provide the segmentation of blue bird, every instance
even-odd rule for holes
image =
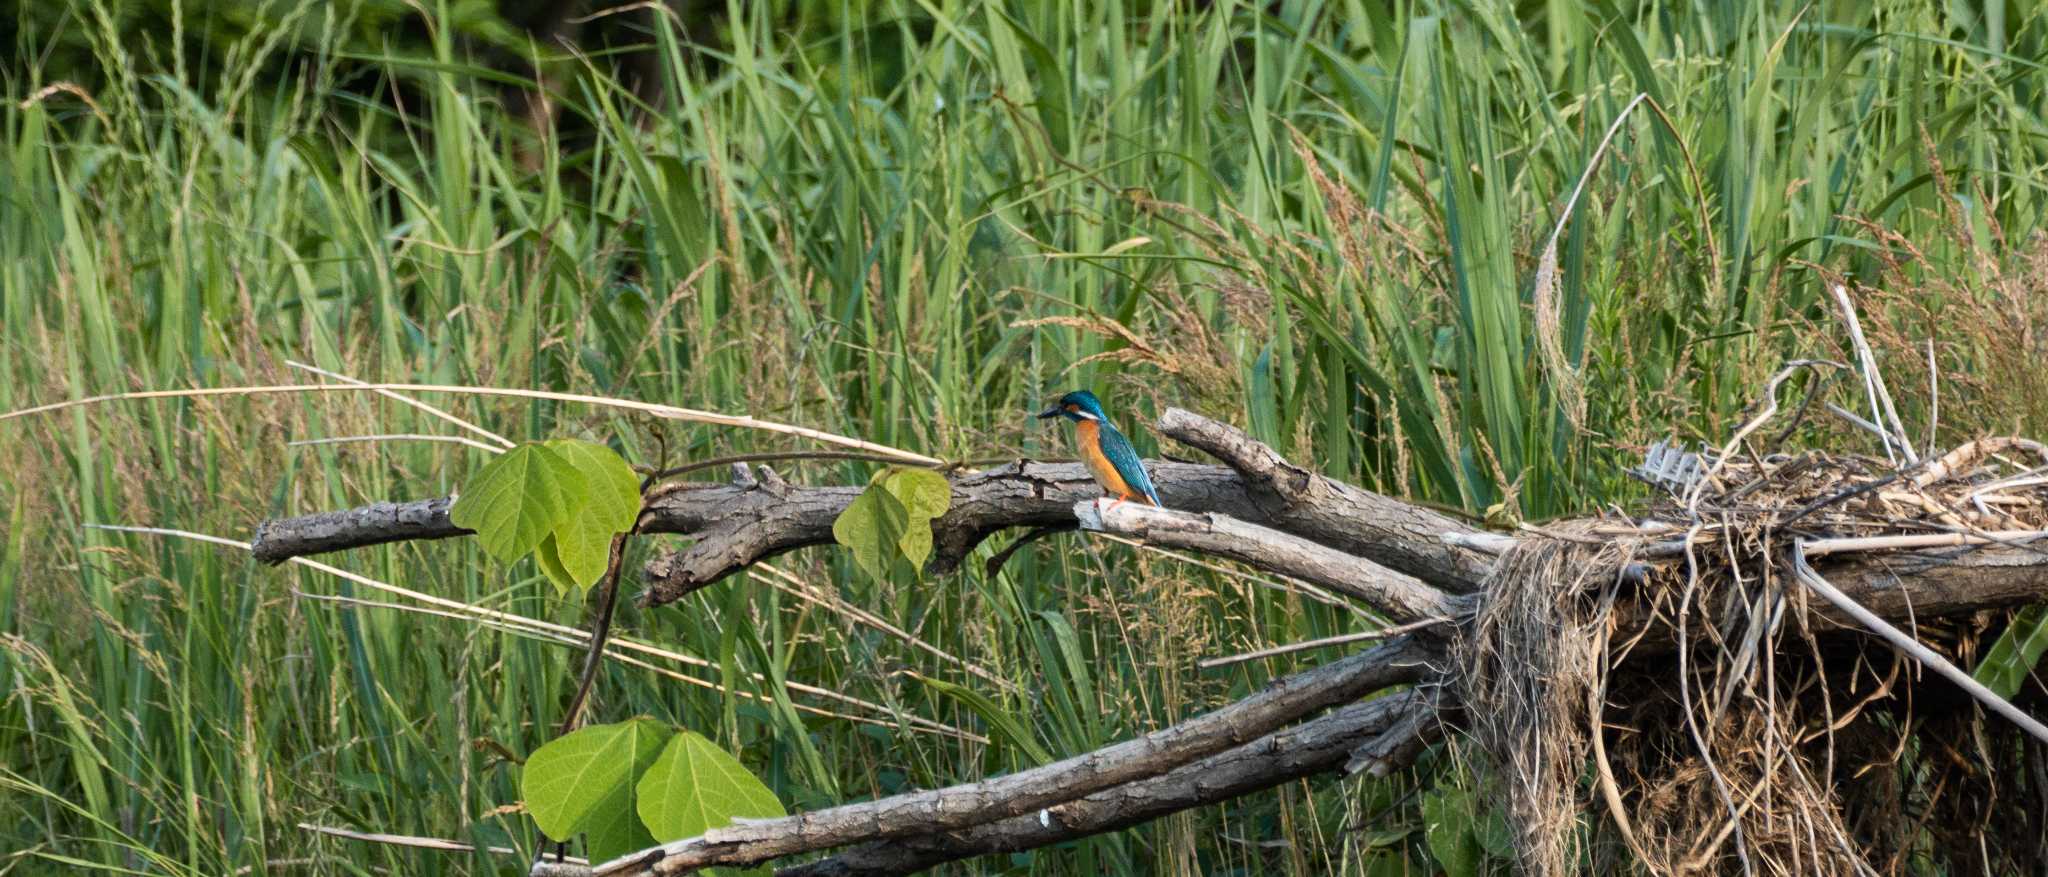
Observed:
[[[1108,494],[1117,498],[1117,504],[1127,500],[1138,499],[1163,508],[1156,490],[1138,455],[1126,437],[1111,424],[1097,396],[1086,390],[1078,390],[1062,396],[1058,402],[1037,416],[1041,419],[1061,417],[1074,422],[1077,450],[1094,479]]]

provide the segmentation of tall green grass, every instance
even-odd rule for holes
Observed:
[[[1092,386],[1150,453],[1149,418],[1171,403],[1230,420],[1333,477],[1495,518],[1558,516],[1631,495],[1617,463],[1652,438],[1722,436],[1781,358],[1833,352],[1815,263],[1932,307],[2037,253],[2044,205],[2043,26],[2039,9],[1907,3],[1529,3],[1031,4],[935,2],[731,4],[714,28],[647,32],[669,101],[647,107],[595,59],[553,58],[556,128],[533,131],[504,104],[507,83],[452,38],[437,4],[432,60],[353,49],[342,14],[280,3],[203,71],[98,3],[71,3],[64,22],[97,50],[98,78],[59,87],[37,65],[41,18],[24,17],[0,83],[0,410],[114,390],[292,382],[288,358],[367,379],[575,390],[755,414],[957,459],[1064,453],[1028,415],[1058,390]],[[448,493],[479,462],[476,451],[436,442],[287,446],[289,439],[448,430],[417,410],[368,395],[122,403],[0,424],[0,679],[1,872],[44,873],[67,861],[157,873],[222,874],[245,868],[341,873],[519,873],[521,860],[356,845],[299,831],[301,821],[536,849],[507,760],[544,743],[573,685],[574,651],[461,621],[313,598],[388,600],[361,585],[188,542],[90,529],[89,524],[144,524],[239,536],[267,517]],[[1071,535],[1022,553],[1004,569],[877,584],[825,549],[777,561],[803,579],[1013,683],[1003,687],[759,582],[733,580],[660,611],[625,611],[622,631],[708,660],[688,673],[766,700],[723,694],[615,663],[599,682],[596,716],[652,715],[704,731],[744,756],[790,806],[807,807],[989,775],[1104,744],[1244,693],[1287,663],[1198,674],[1194,658],[1357,629],[1360,617],[1177,560]],[[1431,862],[1411,790],[1434,781],[1432,764],[1389,784],[1313,782],[1113,836],[976,866],[1050,873],[1399,873]],[[572,624],[582,617],[527,566],[504,569],[459,541],[364,549],[331,560],[360,574],[466,602]],[[573,406],[439,399],[507,436],[594,436],[647,464],[790,446],[769,436],[637,420]],[[988,745],[794,711],[789,683],[809,683],[987,735]],[[1561,217],[1558,336],[1569,370],[1542,365],[1531,295],[1538,250]],[[1611,120],[1640,92],[1657,105],[1632,117],[1568,218],[1559,213]],[[1947,434],[2008,423],[2008,410],[1944,411]],[[862,465],[801,464],[793,479],[864,482]],[[1923,259],[1889,271],[1900,249],[1859,219],[1926,243]],[[1908,344],[1969,327],[1907,324]],[[1995,352],[1958,344],[1949,362],[1964,369]],[[1584,387],[1582,421],[1562,404],[1564,380]]]

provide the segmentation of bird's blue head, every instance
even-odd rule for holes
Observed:
[[[1085,390],[1077,390],[1066,394],[1051,407],[1037,415],[1041,420],[1057,416],[1076,422],[1087,420],[1098,422],[1107,422],[1107,416],[1100,402],[1092,392]]]

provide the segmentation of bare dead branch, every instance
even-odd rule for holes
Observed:
[[[252,541],[252,554],[263,563],[278,564],[291,558],[400,541],[440,539],[469,534],[469,530],[455,526],[447,517],[454,497],[402,502],[378,502],[357,508],[261,522]]]
[[[1364,601],[1398,624],[1458,613],[1461,601],[1415,578],[1309,540],[1214,513],[1199,514],[1138,504],[1100,499],[1078,504],[1073,510],[1083,529],[1127,536],[1151,544],[1194,551],[1225,557],[1308,582]]]
[[[1473,533],[1471,527],[1452,518],[1305,472],[1236,429],[1172,408],[1161,421],[1161,430],[1225,459],[1233,468],[1170,462],[1147,463],[1167,507],[1194,512],[1215,512],[1289,533],[1367,559],[1457,594],[1475,590],[1488,565],[1484,556],[1444,542],[1444,533]],[[765,558],[801,547],[830,543],[832,521],[861,492],[858,486],[789,486],[764,468],[759,479],[742,469],[729,484],[675,483],[650,494],[639,532],[692,535],[697,541],[683,550],[659,556],[647,565],[643,606],[671,602]],[[988,535],[1007,528],[1073,526],[1073,504],[1102,494],[1080,464],[1020,462],[953,476],[952,508],[934,523],[934,570],[949,571]],[[468,533],[448,520],[449,497],[401,503],[380,502],[360,508],[265,522],[257,530],[254,554],[272,564],[294,557],[405,540],[446,538]]]
[[[1435,724],[1417,720],[1430,714],[1429,695],[1419,691],[1406,691],[1339,708],[1329,714],[1274,733],[1159,776],[1122,785],[1030,813],[961,830],[866,843],[823,859],[776,869],[776,877],[880,877],[913,873],[961,859],[1034,849],[1133,826],[1173,812],[1209,805],[1344,767],[1351,753],[1362,751],[1384,752],[1407,761],[1388,764],[1388,770],[1408,766],[1432,735],[1422,730]],[[531,877],[594,877],[590,866],[547,862],[546,876],[537,864]],[[658,864],[639,873],[663,873]]]
[[[776,870],[777,877],[878,877],[911,873],[968,857],[1024,851],[1136,825],[1170,813],[1219,802],[1343,767],[1351,751],[1373,745],[1401,751],[1411,763],[1418,750],[1401,745],[1414,736],[1412,718],[1429,712],[1424,695],[1410,691],[1355,704],[1148,780],[1119,786],[1043,810],[961,831],[866,844],[825,859]]]
[[[1324,477],[1289,463],[1275,451],[1236,428],[1178,408],[1170,408],[1158,419],[1160,433],[1199,449],[1224,462],[1241,476],[1259,513],[1251,516],[1233,508],[1192,506],[1165,496],[1167,507],[1195,511],[1215,511],[1310,539],[1418,578],[1455,594],[1476,591],[1491,565],[1488,559],[1444,540],[1444,534],[1471,534],[1478,529],[1449,516]]]
[[[597,875],[672,874],[713,866],[747,866],[790,855],[862,842],[959,830],[1033,812],[1111,788],[1154,777],[1261,737],[1319,710],[1351,702],[1389,686],[1415,682],[1439,671],[1431,663],[1432,649],[1426,642],[1404,637],[1366,652],[1276,681],[1262,691],[1230,705],[1161,730],[1062,761],[981,782],[906,794],[779,819],[736,825],[619,858],[594,869]]]

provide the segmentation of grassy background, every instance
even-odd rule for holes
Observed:
[[[2044,425],[2043,323],[2048,281],[2044,18],[2039,3],[1618,4],[1613,2],[1157,4],[930,2],[736,4],[686,21],[657,16],[630,41],[579,55],[503,38],[471,3],[268,5],[224,26],[219,3],[149,14],[83,1],[16,10],[0,92],[0,411],[108,391],[300,382],[288,359],[366,379],[611,393],[796,423],[950,458],[1061,455],[1064,443],[1028,416],[1061,390],[1092,386],[1148,454],[1150,417],[1169,403],[1225,418],[1335,477],[1500,520],[1561,515],[1631,495],[1617,464],[1649,439],[1721,437],[1786,357],[1843,356],[1822,283],[1851,280],[1913,422],[1932,430],[1927,344],[1942,378],[1938,440]],[[330,435],[452,432],[446,424],[388,399],[349,394],[120,403],[0,423],[0,850],[0,873],[45,873],[68,861],[157,873],[523,873],[522,859],[368,847],[298,831],[301,821],[535,849],[510,759],[544,743],[573,685],[574,650],[476,622],[328,598],[420,605],[326,573],[256,567],[232,549],[86,528],[94,522],[173,527],[241,538],[266,517],[448,493],[480,455],[446,442],[287,446]],[[1196,658],[1369,627],[1372,620],[1214,569],[1075,535],[1027,550],[1002,571],[876,584],[826,549],[776,560],[789,579],[738,579],[656,612],[624,611],[622,632],[701,660],[610,667],[595,697],[598,719],[645,714],[700,730],[743,755],[790,806],[808,807],[1004,772],[1153,729],[1254,688],[1288,661],[1197,673]],[[1394,782],[1309,782],[1117,835],[974,867],[1050,873],[1409,873],[1436,865],[1424,811],[1484,824],[1465,775],[1435,759]],[[358,574],[452,600],[574,625],[582,616],[527,565],[503,569],[460,541],[374,548],[328,559]],[[578,406],[434,398],[509,437],[590,436],[645,464],[797,446],[771,435],[639,420]],[[1629,117],[1568,217],[1563,208],[1615,116],[1640,92],[1656,102]],[[831,593],[1005,682],[996,684],[814,596]],[[608,71],[622,52],[661,79],[657,104]],[[1563,217],[1554,302],[1534,282],[1544,241]],[[812,463],[790,478],[857,484],[866,466]],[[535,128],[519,93],[544,89],[555,122]],[[973,730],[987,745],[917,729],[906,715]],[[375,40],[376,14],[409,28],[410,43]],[[484,56],[510,47],[533,62],[514,74]],[[858,707],[791,689],[801,682],[870,702]]]

